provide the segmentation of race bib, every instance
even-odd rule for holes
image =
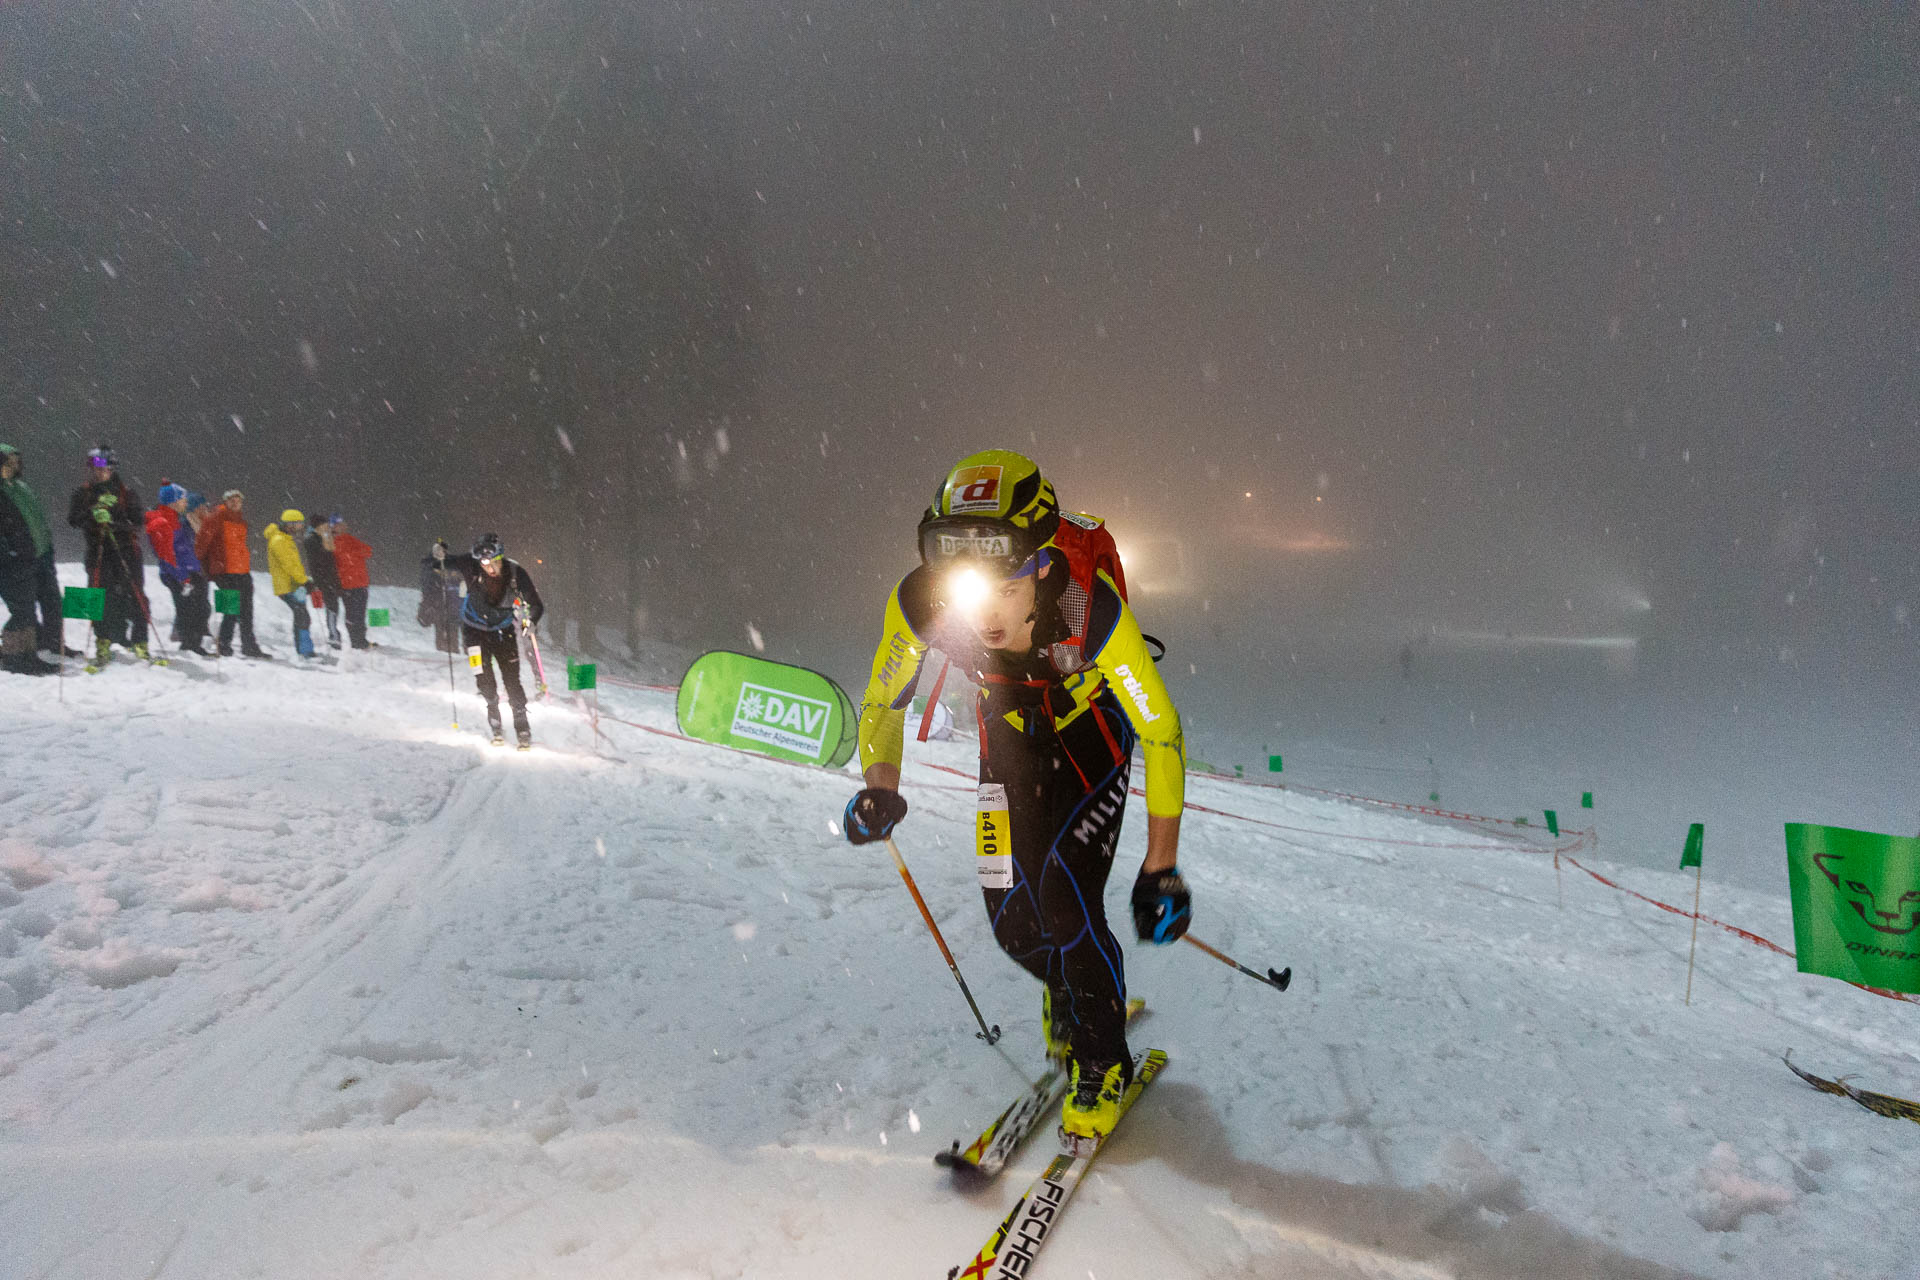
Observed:
[[[996,783],[981,783],[978,790],[976,834],[977,854],[976,862],[979,884],[982,889],[1006,890],[1013,886],[1010,820],[1004,785]]]
[[[479,648],[472,648],[467,651],[468,662],[471,669],[478,670],[483,667],[483,654]]]

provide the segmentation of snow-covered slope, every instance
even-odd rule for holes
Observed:
[[[452,728],[445,663],[408,624],[336,669],[202,663],[54,680],[0,680],[0,1274],[10,1277],[936,1277],[971,1254],[1043,1159],[1044,1136],[1000,1186],[960,1195],[929,1159],[1008,1100],[1038,1061],[1037,991],[990,943],[971,876],[971,743],[911,746],[901,844],[983,1008],[1008,1034],[986,1048],[885,854],[851,848],[832,829],[851,779],[675,740],[668,693],[603,687],[603,742],[571,703],[536,706],[532,754],[487,748],[464,671]],[[1912,1277],[1920,1130],[1806,1088],[1779,1064],[1779,1053],[1892,1093],[1920,1094],[1920,1009],[1793,973],[1789,962],[1716,929],[1703,930],[1692,1008],[1681,1003],[1689,923],[1567,871],[1516,832],[1432,821],[1301,794],[1195,779],[1184,840],[1200,935],[1256,967],[1292,965],[1294,988],[1279,995],[1187,947],[1129,950],[1130,983],[1152,1006],[1135,1039],[1170,1050],[1171,1067],[1109,1150],[1039,1263],[1041,1277],[1721,1276]],[[1710,887],[1707,911],[1785,943],[1792,935],[1784,900]],[[1136,813],[1108,899],[1120,911],[1144,835]],[[1631,871],[1641,892],[1684,903],[1690,879]],[[380,590],[375,601],[410,622],[410,593]],[[270,645],[285,625],[261,610]]]

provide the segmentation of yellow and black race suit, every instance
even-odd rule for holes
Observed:
[[[1148,814],[1177,817],[1183,808],[1185,759],[1179,715],[1159,677],[1136,620],[1109,578],[1101,573],[1075,606],[1087,609],[1083,646],[1058,645],[1067,635],[1059,604],[1064,574],[1036,601],[1035,650],[1017,657],[983,647],[962,618],[948,615],[935,597],[930,571],[922,567],[903,579],[887,604],[885,630],[861,706],[859,745],[862,767],[901,762],[906,714],[928,652],[937,647],[982,688],[977,708],[982,748],[976,829],[976,866],[996,940],[1006,953],[1050,987],[1055,1017],[1064,1023],[1075,1057],[1097,1067],[1126,1059],[1124,963],[1107,923],[1102,896],[1124,813],[1134,746],[1143,749]]]

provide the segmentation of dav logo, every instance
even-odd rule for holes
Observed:
[[[950,500],[950,514],[958,514],[980,511],[997,512],[999,507],[999,490],[1002,478],[1002,468],[996,464],[962,469],[954,474]]]
[[[827,702],[744,682],[732,719],[731,732],[736,736],[808,756],[818,756],[822,750],[831,708]]]

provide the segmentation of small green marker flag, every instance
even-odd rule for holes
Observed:
[[[571,691],[597,690],[597,664],[589,662],[577,662],[569,660],[567,666],[567,687]]]
[[[1679,868],[1701,867],[1704,839],[1704,823],[1694,823],[1690,826]]]
[[[1557,837],[1560,833],[1557,816],[1557,811],[1551,810],[1543,810],[1546,824],[1550,835]]]
[[[369,608],[367,612],[366,622],[369,627],[387,627],[391,625],[390,616],[390,610],[386,608]]]
[[[1235,777],[1244,777],[1244,765],[1240,764],[1235,764],[1234,767]]]
[[[1798,970],[1907,993],[1920,993],[1920,838],[1891,836],[1808,824],[1787,824],[1785,830]]]
[[[68,587],[64,590],[62,602],[62,618],[96,621],[104,620],[105,591],[100,588]]]
[[[225,615],[234,615],[242,612],[241,595],[239,589],[219,589],[214,592],[214,605],[216,612]]]
[[[1279,773],[1283,771],[1283,757],[1279,754],[1269,754],[1269,772]]]
[[[1593,798],[1593,792],[1589,791],[1582,792],[1581,808],[1586,809],[1591,809],[1594,807]]]
[[[1704,840],[1704,823],[1694,823],[1690,826],[1679,869],[1696,868],[1696,894],[1691,932],[1688,975],[1685,1002],[1690,1005],[1691,988],[1697,945],[1701,893],[1702,859]]]

